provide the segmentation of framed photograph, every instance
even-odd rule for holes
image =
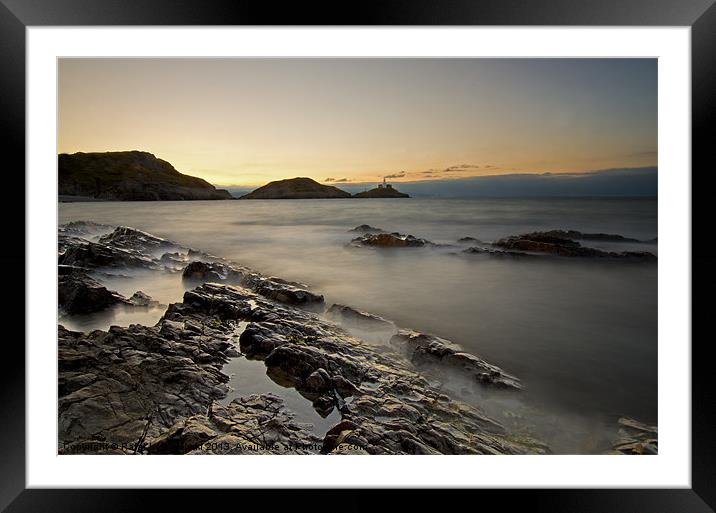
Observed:
[[[348,17],[318,4],[280,11],[242,3],[34,1],[2,0],[2,97],[9,194],[5,204],[8,290],[25,290],[24,348],[9,336],[2,394],[6,412],[0,507],[13,511],[123,511],[155,496],[186,510],[204,506],[213,489],[189,498],[180,488],[222,489],[222,496],[260,488],[314,488],[357,507],[374,488],[471,489],[479,501],[543,511],[712,511],[716,508],[713,380],[705,340],[693,335],[692,319],[707,306],[692,299],[692,279],[702,290],[714,282],[704,239],[710,214],[691,197],[710,190],[703,170],[696,183],[691,168],[705,168],[713,109],[716,8],[711,0],[602,2],[375,2]]]

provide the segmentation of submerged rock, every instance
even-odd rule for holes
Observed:
[[[565,239],[578,240],[592,240],[610,242],[642,242],[637,239],[625,237],[617,234],[595,233],[584,233],[574,230],[551,230],[544,232],[536,232],[547,236]]]
[[[649,252],[639,251],[611,252],[589,247],[582,246],[579,242],[550,234],[550,232],[536,232],[532,233],[509,237],[493,242],[493,246],[510,250],[547,254],[565,257],[592,258],[613,259],[650,262],[658,260],[656,256]]]
[[[461,238],[457,240],[458,243],[465,244],[482,244],[482,241],[476,238],[468,236]]]
[[[506,373],[498,367],[490,364],[475,355],[465,352],[459,345],[442,338],[409,330],[401,330],[391,338],[390,344],[404,353],[416,367],[438,367],[445,371],[454,372],[461,374],[480,384],[515,390],[522,388],[517,378]]]
[[[463,253],[470,254],[482,254],[499,257],[517,257],[521,258],[526,257],[530,257],[535,256],[528,253],[520,251],[499,250],[499,249],[479,247],[469,247],[462,251]]]
[[[367,233],[385,233],[384,229],[374,227],[367,224],[362,224],[350,230],[350,231],[354,232]]]

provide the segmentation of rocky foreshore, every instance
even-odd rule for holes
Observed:
[[[174,273],[189,286],[181,301],[170,305],[155,326],[132,325],[82,333],[58,326],[59,452],[67,454],[546,454],[550,448],[530,434],[516,433],[485,412],[478,398],[491,394],[520,394],[521,380],[444,338],[405,329],[382,317],[344,305],[326,307],[324,297],[303,284],[264,275],[221,258],[130,228],[76,222],[59,227],[59,306],[65,315],[104,309],[120,303],[133,308],[149,305],[153,300],[141,291],[127,298],[102,286],[102,276],[120,276],[137,269],[159,273]],[[225,365],[234,358],[244,358],[263,368],[274,383],[296,390],[321,418],[337,418],[324,434],[301,422],[278,394],[248,394],[230,388]],[[459,391],[473,389],[468,402]],[[377,233],[372,227],[358,231]],[[650,437],[647,450],[656,444]],[[621,452],[628,452],[623,440]]]
[[[504,427],[478,408],[444,392],[436,377],[458,371],[476,387],[519,390],[518,380],[444,339],[398,329],[389,320],[339,304],[325,310],[323,297],[300,284],[263,275],[224,260],[128,227],[115,228],[89,223],[73,223],[59,228],[59,261],[63,291],[72,283],[77,297],[92,291],[96,310],[131,301],[101,286],[101,276],[138,269],[182,274],[182,278],[197,285],[185,293],[182,302],[170,305],[156,326],[133,325],[81,333],[58,327],[59,387],[59,450],[63,453],[115,453],[136,454],[195,453],[262,454],[268,453],[469,454],[515,454],[548,452],[547,446],[533,439],[511,436]],[[322,417],[337,409],[341,418],[321,437],[308,426],[298,422],[279,396],[268,394],[238,396],[226,405],[218,402],[229,394],[229,376],[221,371],[229,359],[239,357],[255,360],[278,385],[295,388]],[[368,343],[348,333],[350,328],[386,331],[386,344]],[[60,295],[60,308],[70,315],[79,301],[66,293]]]

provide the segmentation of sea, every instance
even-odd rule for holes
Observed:
[[[521,379],[524,390],[508,398],[497,394],[473,400],[492,415],[548,442],[555,453],[592,453],[602,450],[622,415],[652,424],[657,424],[657,264],[560,258],[515,259],[462,253],[458,238],[473,237],[487,243],[502,237],[541,230],[561,229],[618,234],[649,243],[588,243],[601,249],[648,251],[658,255],[657,199],[647,198],[412,198],[408,199],[261,200],[166,202],[87,202],[59,203],[58,223],[81,220],[133,227],[231,260],[262,273],[305,283],[326,297],[326,304],[341,303],[391,319],[399,326],[430,333],[452,341]],[[105,282],[108,287],[127,295],[141,289],[164,304],[180,302],[185,289],[179,274],[156,274]],[[435,248],[377,249],[351,246],[352,229],[363,224],[411,235],[446,245]],[[163,315],[164,307],[138,311],[114,310],[100,314],[59,319],[67,328],[85,331],[135,323],[153,325]],[[296,393],[291,400],[301,402]]]

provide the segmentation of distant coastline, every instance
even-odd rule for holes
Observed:
[[[228,200],[237,199],[321,199],[434,197],[439,198],[463,198],[600,197],[646,198],[658,196],[658,167],[608,169],[576,173],[548,173],[534,174],[524,173],[404,182],[397,184],[342,183],[341,188],[320,183],[306,176],[274,181],[257,188],[245,186],[226,186],[220,189],[200,178],[180,173],[168,162],[142,151],[58,154],[58,202],[126,201]]]

